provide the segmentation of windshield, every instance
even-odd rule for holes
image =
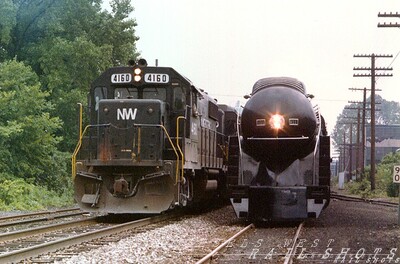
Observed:
[[[114,94],[115,99],[158,99],[164,101],[166,101],[166,89],[164,88],[147,87],[143,88],[134,88],[131,87],[127,88],[116,88]]]

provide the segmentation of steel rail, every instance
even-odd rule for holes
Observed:
[[[244,228],[220,245],[215,249],[196,263],[196,264],[200,264],[204,263],[209,260],[211,261],[214,255],[218,253],[222,248],[226,247],[231,241],[235,239],[242,234],[252,228],[254,228],[254,226],[252,223]]]
[[[59,213],[70,211],[76,211],[81,209],[79,208],[69,208],[65,209],[50,211],[42,211],[29,213],[23,214],[19,214],[7,216],[0,217],[0,221],[8,220],[18,218],[28,217],[32,216],[48,214]]]
[[[364,202],[379,205],[391,207],[397,207],[398,205],[398,203],[386,201],[381,201],[372,199],[368,199],[364,198],[356,197],[349,196],[337,194],[331,194],[331,198],[332,198],[345,201],[360,202]]]
[[[0,263],[7,263],[12,262],[14,263],[37,256],[44,253],[53,252],[59,249],[96,239],[106,236],[125,231],[130,229],[139,227],[171,219],[178,216],[178,214],[170,214],[166,215],[161,215],[157,216],[129,222],[93,231],[62,239],[57,240],[42,244],[3,254],[0,255]]]
[[[90,218],[78,220],[74,220],[69,222],[50,225],[33,228],[11,232],[4,233],[0,234],[0,243],[6,241],[14,240],[17,239],[30,236],[43,234],[49,232],[56,230],[59,230],[63,228],[68,228],[72,227],[81,226],[86,222],[91,223],[89,222],[94,222],[99,217],[90,217]]]
[[[298,227],[294,237],[293,239],[293,243],[291,248],[290,249],[289,254],[286,254],[284,264],[291,264],[293,261],[293,257],[294,257],[296,252],[295,251],[296,246],[298,238],[303,227],[305,222],[303,221]]]
[[[85,212],[76,212],[78,213],[73,213],[58,215],[46,217],[34,218],[27,219],[23,220],[15,221],[0,223],[0,228],[6,227],[14,225],[32,223],[36,222],[52,220],[62,218],[73,216],[81,215],[87,213]]]

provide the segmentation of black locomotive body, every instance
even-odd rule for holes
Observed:
[[[227,134],[235,134],[236,114],[233,108],[219,105],[203,91],[198,89],[187,79],[170,67],[149,67],[143,59],[136,65],[110,68],[92,83],[89,95],[88,115],[89,125],[80,130],[80,138],[72,159],[72,172],[74,181],[75,199],[83,210],[113,213],[159,213],[174,207],[201,203],[207,197],[225,194],[227,162]],[[80,122],[82,123],[83,113],[81,106]]]
[[[258,221],[291,220],[304,219],[310,217],[318,217],[323,208],[328,205],[330,197],[330,138],[327,134],[325,123],[317,107],[313,107],[309,97],[306,93],[303,83],[293,78],[280,77],[276,78],[264,78],[255,83],[251,96],[244,107],[240,120],[240,134],[237,143],[237,147],[231,146],[229,151],[231,164],[233,166],[232,160],[237,156],[238,177],[236,179],[229,173],[230,195],[232,204],[238,217],[246,217],[251,220]]]

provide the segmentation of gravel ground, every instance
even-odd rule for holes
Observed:
[[[347,202],[333,200],[328,208],[321,214],[320,218],[307,220],[296,244],[296,255],[292,263],[400,263],[400,229],[397,223],[397,209],[364,203]],[[295,233],[295,224],[282,226],[271,226],[257,229],[240,238],[220,255],[216,263],[283,263]]]
[[[242,228],[240,222],[236,219],[232,208],[229,206],[201,215],[192,215],[158,228],[129,236],[117,242],[113,242],[95,249],[77,255],[56,263],[194,263],[210,252],[225,240],[230,237]]]
[[[327,209],[321,214],[320,218],[307,220],[298,240],[296,250],[295,263],[400,263],[400,228],[397,224],[398,218],[397,208],[393,208],[363,203],[340,201],[333,199]],[[194,263],[210,252],[228,238],[244,227],[245,223],[236,219],[231,207],[227,206],[201,215],[192,215],[159,227],[138,233],[131,233],[119,241],[109,243],[55,263]],[[283,263],[297,227],[296,222],[282,225],[270,225],[253,229],[232,243],[214,259],[212,263]]]

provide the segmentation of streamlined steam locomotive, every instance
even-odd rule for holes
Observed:
[[[240,135],[231,145],[229,149],[230,160],[228,178],[231,202],[238,217],[244,217],[256,221],[292,220],[303,219],[310,217],[318,217],[322,210],[328,205],[330,198],[330,138],[327,134],[325,122],[319,112],[318,107],[313,107],[310,99],[311,95],[307,94],[303,83],[294,78],[281,77],[261,79],[255,83],[250,97],[245,105],[240,118]]]
[[[225,105],[220,105],[205,92],[197,88],[186,78],[170,67],[149,67],[146,61],[142,59],[137,63],[131,62],[129,66],[109,68],[92,83],[88,97],[87,117],[89,124],[83,130],[83,106],[80,107],[80,134],[79,141],[72,157],[72,175],[74,180],[75,198],[82,210],[112,213],[128,213],[141,214],[160,213],[176,206],[197,205],[209,197],[226,195],[226,183],[228,136],[236,133],[237,114],[234,109]]]

